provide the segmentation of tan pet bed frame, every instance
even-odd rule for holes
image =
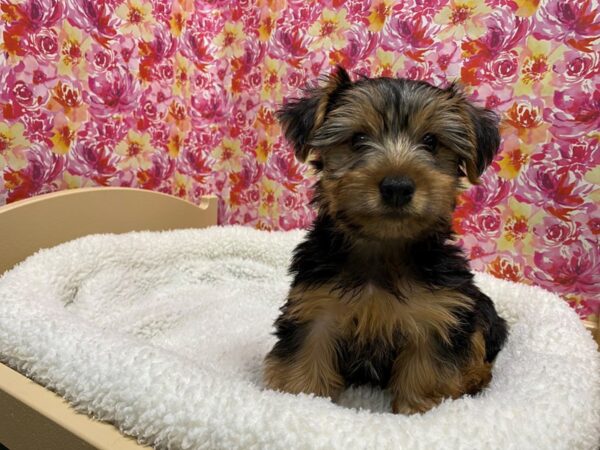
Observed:
[[[205,197],[201,205],[197,206],[179,198],[156,192],[126,188],[85,188],[58,192],[39,196],[0,207],[0,274],[9,269],[40,249],[51,247],[76,238],[95,233],[123,233],[131,231],[158,231],[176,229],[208,227],[217,223],[217,201],[215,197]],[[124,436],[114,427],[77,412],[62,398],[0,363],[0,443],[12,450],[72,450],[97,448],[111,450],[148,448],[136,443],[134,439]]]
[[[3,239],[0,243],[0,274],[40,249],[51,247],[75,238],[96,233],[120,233],[145,230],[162,230],[206,227],[217,223],[217,205],[215,197],[207,197],[199,207],[183,200],[160,193],[124,188],[96,188],[65,191],[40,196],[0,207],[0,235]],[[0,442],[12,450],[69,450],[97,448],[111,450],[144,448],[131,438],[123,436],[115,427],[92,419],[76,412],[62,398],[0,363]],[[586,323],[600,344],[598,324]]]

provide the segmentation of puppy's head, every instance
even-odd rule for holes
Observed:
[[[364,79],[354,82],[343,69],[339,68],[319,86],[308,91],[306,97],[288,102],[278,113],[286,138],[292,143],[298,160],[310,160],[320,173],[316,199],[320,209],[332,217],[341,228],[369,237],[383,239],[397,238],[412,239],[449,223],[462,177],[466,175],[472,183],[477,183],[480,175],[491,162],[499,146],[498,118],[493,112],[471,104],[456,85],[441,89],[419,81],[386,78]]]

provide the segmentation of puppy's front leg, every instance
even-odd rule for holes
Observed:
[[[278,341],[265,359],[265,384],[270,388],[291,393],[312,393],[319,396],[330,397],[335,401],[344,387],[344,381],[339,372],[338,350],[339,334],[335,318],[328,310],[329,300],[304,291],[296,296],[292,290],[288,302],[282,309],[282,313],[275,323]]]

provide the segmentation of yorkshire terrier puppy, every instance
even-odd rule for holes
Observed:
[[[498,118],[493,112],[471,104],[456,85],[442,90],[425,82],[385,78],[351,80],[346,71],[340,68],[320,86],[308,91],[306,97],[288,102],[277,114],[287,139],[292,143],[299,161],[311,160],[319,175],[314,200],[319,213],[305,240],[295,249],[290,271],[294,278],[288,297],[275,324],[276,344],[265,359],[265,379],[267,387],[292,393],[311,393],[335,400],[347,385],[370,383],[391,390],[393,413],[425,412],[445,398],[477,393],[491,381],[492,363],[507,338],[507,323],[498,315],[491,300],[475,286],[469,264],[460,248],[452,243],[451,217],[464,175],[474,184],[491,162],[499,146]]]

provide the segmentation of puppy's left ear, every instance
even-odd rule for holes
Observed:
[[[474,184],[479,184],[479,178],[487,167],[491,164],[500,147],[499,117],[496,113],[488,109],[478,107],[468,102],[467,110],[474,132],[474,149],[471,155],[464,160],[466,174],[470,182]]]
[[[446,90],[450,97],[458,98],[462,104],[462,108],[465,113],[465,120],[470,122],[473,133],[471,137],[472,143],[471,149],[463,154],[461,152],[461,166],[459,170],[461,174],[467,176],[470,182],[474,184],[479,184],[479,178],[487,167],[491,164],[498,151],[500,144],[499,122],[500,122],[499,116],[491,110],[477,106],[470,102],[467,98],[462,87],[459,83],[453,82]]]
[[[291,100],[277,112],[277,116],[282,126],[285,137],[292,144],[298,161],[305,162],[312,150],[308,144],[315,131],[322,125],[336,98],[346,89],[351,86],[352,82],[348,74],[342,67],[338,65],[333,73],[324,78],[320,85],[311,89],[307,89],[304,97]]]

